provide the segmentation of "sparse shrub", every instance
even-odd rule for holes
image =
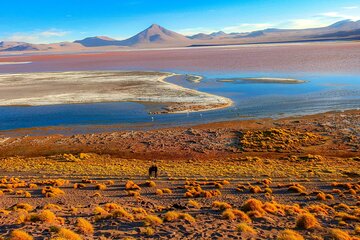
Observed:
[[[51,223],[55,223],[57,219],[56,215],[51,211],[49,210],[44,210],[37,214],[32,214],[29,216],[29,220],[33,222],[41,221],[42,222]]]
[[[42,189],[42,194],[46,196],[44,197],[54,197],[65,194],[65,192],[58,188],[53,187],[49,186]]]
[[[155,215],[148,215],[144,218],[144,222],[145,226],[161,225],[163,223],[162,219]]]
[[[222,214],[222,218],[230,220],[234,220],[236,217],[232,210],[229,208],[230,209],[226,209]]]
[[[30,183],[28,187],[31,189],[35,189],[38,188],[37,184],[31,183],[31,185]]]
[[[134,213],[134,218],[140,220],[142,220],[148,215],[146,210],[142,208],[133,208],[132,210]]]
[[[132,181],[127,181],[127,183],[125,185],[125,189],[128,190],[141,190],[141,188],[136,184]]]
[[[115,203],[106,203],[103,208],[105,210],[108,212],[111,212],[117,209],[121,209],[123,208],[119,205]]]
[[[264,189],[264,192],[271,194],[273,193],[272,189],[268,187]]]
[[[171,211],[167,212],[164,216],[164,221],[173,221],[179,219],[180,215],[178,212],[174,211]]]
[[[80,232],[84,234],[92,234],[94,233],[94,229],[91,223],[85,219],[83,218],[79,218],[77,219],[77,223],[76,225]]]
[[[107,211],[101,207],[100,206],[96,206],[98,207],[95,207],[93,211],[95,215],[108,215],[108,211]]]
[[[335,215],[335,219],[341,221],[355,221],[359,220],[359,217],[358,216],[349,214],[345,212],[339,212]]]
[[[242,233],[254,235],[258,233],[250,226],[246,223],[241,223],[236,226],[237,231],[241,232]]]
[[[79,189],[84,188],[87,186],[83,183],[75,183],[73,186],[74,189]]]
[[[164,188],[163,190],[162,188],[163,193],[168,194],[172,194],[172,190],[168,188]]]
[[[149,180],[145,182],[145,185],[149,187],[156,187],[156,183],[153,181],[149,181]]]
[[[10,235],[10,240],[33,240],[33,237],[24,231],[20,230],[13,230]]]
[[[261,193],[262,191],[262,189],[258,186],[250,186],[250,192],[253,193]]]
[[[355,226],[355,229],[354,230],[357,235],[360,235],[360,225]]]
[[[96,189],[101,190],[106,190],[107,188],[108,187],[104,184],[97,184],[96,187]]]
[[[163,193],[164,195],[163,190],[159,189],[157,189],[155,193],[157,195],[163,195]]]
[[[22,209],[27,210],[25,211],[29,212],[31,211],[35,208],[29,204],[25,203],[19,203],[12,207],[13,210]]]
[[[294,184],[291,186],[289,186],[288,190],[289,192],[302,193],[306,192],[306,188],[303,186],[299,184]]]
[[[145,228],[141,228],[140,231],[141,233],[147,235],[147,236],[151,236],[155,234],[155,230],[153,228],[147,227]]]
[[[24,197],[27,198],[31,198],[31,196],[32,196],[30,192],[26,191],[24,191]]]
[[[45,210],[51,210],[55,211],[53,210],[57,211],[55,210],[61,211],[62,209],[63,208],[58,205],[49,203],[50,204],[46,204],[43,208]]]
[[[322,192],[320,192],[316,195],[316,199],[319,200],[325,201],[326,199],[326,194]]]
[[[242,206],[241,209],[246,212],[255,211],[260,212],[258,213],[263,214],[266,212],[263,209],[263,203],[259,200],[251,198],[252,199],[248,199]]]
[[[231,183],[229,181],[225,180],[224,180],[220,183],[223,185],[229,185]]]
[[[328,206],[327,209],[324,205],[317,205],[313,204],[311,205],[306,208],[309,212],[317,214],[328,215],[328,211],[327,210]]]
[[[336,240],[352,240],[351,236],[346,232],[339,229],[331,229],[330,232],[331,239]]]
[[[224,210],[232,207],[231,206],[231,205],[225,202],[215,201],[212,204],[212,208],[218,209],[220,210]]]
[[[319,224],[315,216],[310,213],[305,213],[303,214],[299,215],[296,221],[296,227],[303,229],[310,229],[319,226]]]
[[[250,217],[247,214],[240,210],[236,209],[232,209],[233,214],[237,217],[235,218],[244,222],[250,223],[251,221]]]
[[[197,209],[200,209],[201,207],[200,203],[196,202],[198,201],[193,200],[189,200],[187,205]]]
[[[68,229],[62,228],[61,228],[57,234],[57,238],[58,237],[69,240],[82,240],[82,237],[74,232]]]
[[[117,218],[124,218],[130,220],[134,220],[134,218],[132,214],[128,213],[125,209],[121,208],[117,209],[115,209],[112,213],[112,217]]]
[[[110,186],[110,185],[114,185],[116,183],[112,180],[107,180],[107,182],[106,180],[104,184]]]
[[[183,219],[188,222],[191,223],[192,223],[196,222],[195,218],[190,215],[191,214],[185,213],[180,213],[180,214],[179,218],[182,219]]]
[[[304,239],[300,234],[295,231],[287,229],[287,230],[280,231],[277,237],[277,240],[304,240]]]
[[[336,210],[345,210],[350,211],[351,209],[349,206],[344,203],[341,203],[337,205],[334,207]]]
[[[175,221],[179,219],[183,219],[187,221],[188,222],[192,223],[196,221],[190,214],[186,213],[182,213],[175,211],[168,211],[164,216],[164,221],[169,221],[167,222],[174,221]]]

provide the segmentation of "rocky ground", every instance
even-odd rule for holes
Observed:
[[[0,139],[0,170],[2,177],[0,181],[0,233],[4,238],[17,239],[28,239],[26,233],[37,239],[244,239],[359,239],[360,143],[360,111],[348,111],[274,120],[268,119],[206,124],[189,128],[183,127],[145,131],[128,131],[67,136],[57,135],[12,137],[16,133],[4,132]],[[155,158],[160,170],[160,178],[147,181],[147,170]]]

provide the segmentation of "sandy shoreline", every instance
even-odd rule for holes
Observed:
[[[177,75],[173,73],[157,72],[116,72],[112,71],[104,72],[96,72],[89,71],[85,72],[63,72],[41,73],[11,74],[4,74],[0,75],[0,106],[12,106],[25,105],[32,106],[81,103],[110,102],[138,102],[163,103],[168,105],[158,111],[152,112],[153,114],[164,113],[177,113],[197,111],[204,111],[228,107],[232,104],[231,100],[227,98],[182,87],[172,83],[166,82],[166,78]],[[193,79],[200,79],[197,75]]]

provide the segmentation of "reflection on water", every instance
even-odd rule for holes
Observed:
[[[203,75],[204,79],[199,83],[187,81],[185,76],[175,76],[168,79],[168,81],[182,86],[231,98],[235,102],[231,108],[199,113],[158,115],[153,116],[146,113],[155,106],[148,106],[136,103],[107,103],[60,105],[28,107],[0,107],[0,130],[35,127],[52,126],[91,125],[100,125],[121,124],[121,129],[131,129],[140,126],[148,128],[188,124],[194,124],[217,121],[242,119],[247,118],[271,117],[276,118],[291,115],[301,115],[335,110],[356,109],[360,108],[360,76],[336,76],[288,74],[221,73],[193,72],[192,74]],[[235,82],[222,82],[216,80],[228,78],[245,78],[248,77],[275,77],[301,79],[309,82],[301,84],[292,84],[245,82],[239,84]]]

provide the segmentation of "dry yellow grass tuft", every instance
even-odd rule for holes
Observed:
[[[180,213],[180,214],[179,218],[184,220],[190,223],[192,223],[196,222],[196,219],[189,214],[187,213]]]
[[[263,203],[259,200],[252,198],[250,199],[249,199],[242,205],[241,209],[246,212],[256,212],[261,215],[263,215],[265,212],[263,208]]]
[[[74,189],[79,189],[84,188],[87,186],[83,183],[75,183],[73,186]]]
[[[95,188],[98,190],[106,190],[107,188],[108,187],[104,184],[97,184]]]
[[[58,205],[49,203],[50,204],[46,204],[43,208],[45,210],[61,211],[62,209],[62,207]]]
[[[288,189],[289,192],[301,193],[305,193],[306,192],[306,188],[300,184],[294,184],[288,187]]]
[[[353,238],[346,232],[342,230],[338,229],[331,229],[330,232],[331,239],[336,240],[352,240]]]
[[[34,211],[34,207],[32,205],[25,203],[19,203],[12,207],[13,210],[22,209],[27,211],[28,212],[32,211],[33,209]]]
[[[295,231],[287,229],[288,230],[284,230],[280,232],[279,233],[277,237],[277,240],[304,240],[304,239],[300,234]]]
[[[194,208],[199,209],[201,208],[201,204],[194,200],[189,200],[187,204],[189,206]]]
[[[56,223],[58,219],[54,213],[52,211],[48,210],[44,210],[39,213],[35,213],[28,216],[27,220],[29,221],[36,222],[38,221],[48,223]]]
[[[122,208],[118,208],[120,209],[115,209],[112,213],[112,217],[115,218],[119,218],[131,220],[131,221],[134,220],[134,216],[128,212],[124,209]]]
[[[141,188],[136,184],[132,181],[127,181],[127,183],[125,185],[125,189],[128,190],[141,190]]]
[[[91,223],[85,219],[83,218],[79,218],[77,219],[77,223],[76,225],[80,232],[84,234],[92,235],[94,233],[94,229]]]
[[[141,208],[132,208],[132,210],[134,214],[134,218],[138,220],[143,220],[148,214],[146,210],[140,207]]]
[[[115,203],[106,203],[103,208],[105,210],[108,212],[111,212],[117,209],[121,209],[123,208],[119,205]]]
[[[155,193],[157,195],[163,195],[164,194],[163,190],[159,189],[157,189]]]
[[[225,202],[215,201],[212,204],[212,208],[219,209],[219,210],[223,210],[228,209],[232,207],[231,205]]]
[[[314,228],[320,226],[320,225],[315,216],[310,213],[305,213],[300,215],[299,215],[296,221],[296,227],[303,229],[309,229]]]
[[[164,221],[171,222],[171,221],[175,221],[179,219],[183,219],[187,221],[187,222],[194,223],[196,221],[194,217],[187,213],[182,213],[175,211],[170,211],[166,213],[165,213],[164,217]]]
[[[46,196],[44,197],[55,197],[65,194],[65,192],[58,188],[53,187],[49,186],[42,188],[42,194]]]
[[[153,236],[155,234],[155,230],[153,228],[147,227],[145,228],[140,228],[140,232],[143,234],[147,235],[148,236]]]
[[[148,181],[145,182],[145,186],[150,187],[156,187],[156,183],[153,181],[148,180]]]
[[[82,240],[82,237],[76,233],[70,230],[65,228],[61,228],[58,232],[56,237],[69,240]]]
[[[250,192],[253,193],[259,193],[263,192],[261,188],[258,186],[250,186]]]
[[[181,214],[175,211],[170,211],[166,213],[165,213],[164,217],[164,221],[173,221],[179,219],[180,215]]]
[[[241,232],[242,233],[247,234],[256,235],[257,233],[253,228],[246,223],[241,223],[236,226],[237,231]]]
[[[108,215],[109,213],[109,212],[102,208],[103,207],[97,206],[96,206],[93,211],[94,214],[97,215]]]
[[[161,225],[163,222],[163,220],[157,216],[155,215],[148,215],[144,218],[144,222],[145,226]]]
[[[12,240],[33,240],[33,237],[24,231],[20,230],[15,230],[11,232],[10,237],[9,239]]]

